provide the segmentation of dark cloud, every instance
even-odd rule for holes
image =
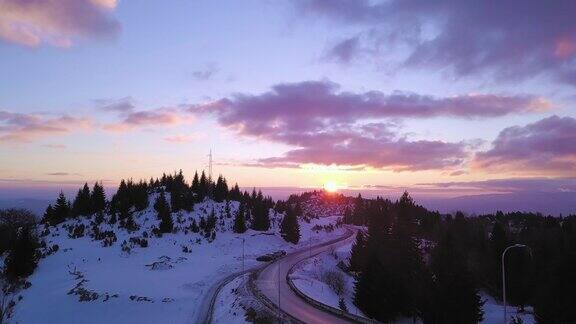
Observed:
[[[556,174],[576,174],[576,118],[553,116],[528,125],[511,127],[504,129],[493,142],[490,150],[477,153],[473,162],[474,168],[499,171],[510,171],[518,173],[531,173],[548,172]]]
[[[450,68],[456,75],[465,76],[481,73],[493,73],[496,77],[506,79],[523,79],[542,74],[549,74],[561,81],[576,84],[574,74],[576,67],[576,2],[572,0],[543,1],[537,0],[480,1],[440,0],[436,1],[420,0],[400,0],[380,1],[358,0],[296,0],[297,7],[306,14],[323,16],[345,24],[351,24],[364,29],[364,34],[373,36],[365,39],[386,44],[377,55],[382,55],[395,45],[408,45],[409,53],[405,61],[406,66],[419,67]]]

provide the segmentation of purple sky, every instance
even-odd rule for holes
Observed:
[[[102,0],[5,0],[0,2],[0,192],[4,195],[25,194],[100,180],[113,187],[122,177],[145,178],[180,169],[189,174],[206,167],[208,150],[214,149],[217,171],[247,187],[322,187],[327,181],[351,190],[410,189],[424,196],[458,196],[473,193],[515,193],[538,192],[559,193],[576,192],[576,1],[511,0],[502,2],[445,0],[370,1],[366,0],[246,0],[155,2]]]

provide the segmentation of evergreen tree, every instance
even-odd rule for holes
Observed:
[[[207,232],[209,232],[215,229],[217,221],[217,220],[214,208],[212,208],[212,210],[210,214],[207,219],[206,224],[206,228]]]
[[[106,207],[106,197],[103,186],[97,182],[96,182],[93,187],[91,197],[91,212],[96,213],[104,212],[104,211]]]
[[[299,243],[300,235],[300,229],[295,211],[289,209],[281,222],[280,231],[285,241],[295,244]]]
[[[173,230],[173,222],[170,207],[167,201],[163,190],[155,201],[154,207],[157,212],[157,216],[160,220],[159,228],[161,233],[171,233]]]
[[[225,178],[221,175],[219,175],[214,190],[214,198],[217,202],[221,202],[227,197],[228,193],[228,186]]]
[[[37,266],[39,256],[37,250],[40,245],[36,236],[32,231],[30,226],[20,227],[17,237],[12,246],[5,261],[5,270],[8,277],[13,279],[25,277],[31,275]]]
[[[362,231],[358,231],[356,236],[356,240],[351,249],[351,251],[348,270],[357,272],[362,270],[365,266],[366,260],[366,252],[367,254],[366,239],[364,234]]]
[[[193,193],[200,202],[202,200],[200,199],[199,199],[201,192],[199,178],[197,170],[194,175],[191,187],[191,189]]]
[[[170,206],[167,201],[164,190],[162,190],[159,195],[156,199],[154,204],[154,208],[157,213],[158,219],[162,219],[162,215],[166,213],[170,213],[171,211]]]
[[[70,218],[71,210],[70,204],[64,195],[62,191],[61,191],[55,205],[52,210],[51,218],[47,220],[50,225],[55,225],[65,221],[69,216]]]
[[[482,303],[476,283],[467,265],[467,256],[456,243],[453,235],[450,229],[449,230],[434,249],[432,255],[431,269],[434,275],[431,291],[431,297],[422,317],[429,323],[478,323],[483,319]]]
[[[236,233],[242,233],[246,232],[247,228],[246,229],[245,212],[245,207],[243,203],[241,203],[237,212],[234,220],[233,231]]]
[[[44,223],[51,225],[54,220],[55,214],[54,209],[50,203],[46,209],[41,222]]]
[[[251,210],[252,212],[252,229],[259,231],[267,231],[270,227],[270,221],[268,213],[268,209],[266,207],[262,202],[263,201],[256,200]]]
[[[209,180],[206,176],[205,172],[203,171],[202,171],[199,183],[198,196],[199,201],[203,201],[207,196],[209,192],[210,188],[209,189],[210,185]]]
[[[407,226],[396,217],[393,224],[388,228],[378,231],[369,228],[369,235],[367,243],[368,253],[367,262],[356,283],[354,300],[357,306],[367,314],[382,322],[394,321],[398,316],[411,317],[417,316],[423,303],[421,293],[425,288],[430,279],[423,262],[417,241],[413,237]],[[372,221],[369,226],[373,227],[379,224]]]
[[[75,199],[73,203],[73,215],[77,215],[86,216],[91,214],[91,209],[90,190],[87,183],[85,183],[82,189],[79,190]]]

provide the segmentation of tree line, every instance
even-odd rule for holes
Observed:
[[[401,317],[419,318],[425,323],[475,323],[483,319],[481,289],[500,301],[502,294],[501,255],[505,248],[513,244],[524,244],[530,247],[531,254],[527,249],[511,249],[506,258],[507,289],[507,303],[522,309],[527,305],[533,305],[536,319],[540,323],[563,323],[576,322],[576,299],[574,295],[576,283],[576,216],[554,217],[531,213],[499,213],[467,217],[461,212],[450,215],[441,215],[427,210],[414,202],[407,192],[396,202],[380,198],[369,200],[358,197],[354,203],[354,208],[347,211],[344,217],[346,223],[367,226],[367,231],[358,233],[351,252],[348,269],[356,278],[354,302],[368,315],[383,322],[393,321]]]

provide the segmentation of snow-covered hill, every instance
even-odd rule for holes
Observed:
[[[313,242],[326,240],[342,234],[341,228],[332,229],[338,217],[314,219],[309,223],[300,222],[302,237],[298,245],[287,243],[280,237],[278,228],[282,217],[270,209],[271,229],[266,232],[248,231],[242,234],[233,233],[232,228],[235,213],[239,207],[239,201],[228,202],[230,213],[226,213],[226,202],[218,203],[210,199],[194,205],[193,211],[173,213],[175,233],[163,234],[161,238],[153,235],[153,229],[159,227],[159,221],[152,206],[141,212],[134,213],[134,220],[139,230],[130,232],[116,224],[107,224],[107,217],[98,227],[102,240],[96,240],[93,236],[93,224],[95,217],[80,217],[48,228],[43,238],[47,244],[43,251],[48,255],[40,261],[37,269],[27,280],[32,284],[30,288],[21,290],[14,297],[18,300],[10,321],[14,323],[83,323],[191,323],[199,321],[199,308],[210,287],[226,276],[242,269],[242,254],[244,250],[246,268],[259,264],[257,257],[270,252],[281,250],[289,251],[310,244],[309,239]],[[201,217],[207,218],[213,209],[217,219],[215,239],[192,231],[192,222],[199,223]],[[78,235],[84,225],[83,237],[72,238],[75,228]],[[155,201],[152,194],[149,201]]]

